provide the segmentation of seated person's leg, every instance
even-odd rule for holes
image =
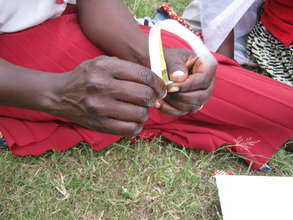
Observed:
[[[234,59],[234,31],[230,32],[226,39],[224,41],[221,45],[219,49],[218,48],[217,52],[223,55],[232,59]]]

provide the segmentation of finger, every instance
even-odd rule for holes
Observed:
[[[176,116],[182,116],[188,113],[189,112],[183,112],[175,108],[171,105],[163,100],[160,100],[160,106],[159,111],[165,114]]]
[[[186,65],[188,69],[188,70],[192,70],[193,67],[195,63],[199,58],[200,57],[189,57],[189,58],[186,63]]]
[[[187,79],[188,75],[188,71],[187,67],[185,70],[177,70],[180,68],[176,68],[178,69],[174,71],[170,71],[169,74],[168,72],[170,81],[177,82],[182,82]],[[174,65],[176,65],[175,63]]]
[[[151,107],[155,105],[157,98],[155,91],[151,88],[145,85],[129,81],[125,81],[117,80],[119,81],[115,81],[113,87],[116,89],[112,92],[112,96],[118,100],[138,105],[147,107]]]
[[[96,120],[93,119],[89,128],[90,128],[99,132],[115,135],[122,136],[128,136],[130,137],[138,135],[142,130],[143,128],[143,124],[138,123],[134,122],[128,122],[114,119],[105,117],[105,118],[100,119]]]
[[[192,74],[190,75],[189,75],[188,79],[183,82],[179,85],[173,85],[179,87],[179,90],[184,92],[189,91],[201,89],[206,89],[212,85],[214,84],[215,78],[215,73],[217,65],[217,62],[213,59],[212,58],[203,62],[203,58],[198,57],[190,59],[187,63],[188,67],[188,68],[192,70]]]
[[[209,100],[212,95],[213,91],[213,86],[211,86],[206,90],[197,90],[189,92],[185,92],[169,93],[168,96],[169,97],[174,101],[177,102],[181,102],[186,104],[199,105],[199,106],[205,104]]]
[[[110,105],[108,108],[108,112],[107,116],[111,118],[123,121],[130,122],[144,123],[148,118],[149,116],[149,110],[148,108],[135,105],[132,104],[119,101],[118,101],[111,107]]]
[[[166,59],[167,68],[170,80],[176,82],[181,82],[185,80],[188,76],[188,69],[186,63],[190,57],[194,56],[194,54],[190,51],[184,49],[174,48],[166,48],[164,51]]]
[[[103,100],[99,100],[91,99],[92,100],[87,100],[86,105],[87,112],[91,115],[93,115],[90,117],[106,117],[124,121],[142,123],[146,121],[148,118],[148,108],[136,105],[129,103],[116,100],[112,100],[110,101],[107,99]]]
[[[115,79],[120,80],[130,81],[146,85],[153,89],[157,95],[158,98],[164,97],[166,93],[166,89],[164,81],[149,69],[140,65],[131,62],[119,60],[120,59],[116,58],[116,62],[110,63],[112,70],[112,72],[111,72],[115,78]]]
[[[173,73],[171,73],[171,77],[175,83],[168,85],[167,89],[169,93],[171,93],[178,92],[180,89],[180,85],[177,84],[184,81],[188,78],[188,74],[191,73],[192,73],[193,68],[195,64],[199,58],[195,56],[193,55],[195,54],[188,53],[188,58],[186,62],[185,61],[186,70],[186,74],[182,71],[176,71]],[[174,79],[174,76],[176,77],[178,76],[183,78],[180,79]]]
[[[205,90],[207,89],[214,84],[215,79],[213,74],[198,72],[200,73],[195,73],[191,75],[183,82],[178,85],[180,93],[181,92],[188,92],[198,90]]]
[[[204,63],[200,57],[192,57],[194,58],[190,60],[188,64],[189,69],[191,72],[191,74],[199,72],[207,72],[208,70],[206,65],[204,65]]]
[[[194,112],[202,106],[198,104],[194,104],[186,103],[176,100],[177,101],[173,100],[170,96],[168,96],[163,100],[167,103],[174,108],[180,111],[185,113],[189,113]]]

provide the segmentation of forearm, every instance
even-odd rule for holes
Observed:
[[[47,101],[50,99],[52,88],[50,88],[53,84],[57,84],[59,80],[57,79],[59,76],[49,73],[42,72],[20,67],[7,62],[0,58],[0,105],[4,105],[11,106],[20,107],[37,110],[44,110]]]
[[[77,3],[79,12],[79,20],[82,28],[86,36],[99,48],[103,50],[108,54],[111,55],[147,66],[149,66],[148,43],[148,38],[139,28],[133,17],[126,6],[122,2],[121,0],[109,0],[105,1],[99,0],[78,0]]]

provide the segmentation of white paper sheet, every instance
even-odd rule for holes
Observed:
[[[235,176],[217,175],[216,178],[224,220],[293,220],[293,177],[268,177],[246,176]]]

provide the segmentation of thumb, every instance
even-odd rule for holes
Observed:
[[[189,72],[191,72],[195,59],[196,55],[192,52],[188,50],[179,48],[165,48],[164,51],[165,56],[166,60],[168,74],[170,80],[176,83],[179,83],[184,81],[188,78]]]
[[[179,58],[174,57],[170,62],[168,59],[167,65],[167,69],[169,77],[170,80],[176,83],[178,83],[182,82],[186,80],[188,76],[188,69],[184,61]]]
[[[188,76],[188,68],[186,64],[186,62],[190,56],[190,52],[186,50],[177,48],[165,48],[164,51],[169,79],[174,82],[176,83],[183,82]]]
[[[196,66],[199,71],[199,67],[198,67],[194,64],[199,60],[197,56],[189,56],[187,60],[181,64],[178,63],[176,67],[176,64],[176,63],[171,66],[170,69],[174,68],[174,71],[169,72],[169,76],[170,80],[176,83],[179,83],[184,81],[187,79],[190,72],[192,73],[194,68],[196,68]],[[175,68],[177,69],[176,71]],[[199,64],[197,65],[199,66]]]
[[[178,67],[176,71],[173,71],[169,72],[169,79],[174,82],[177,83],[178,83],[182,82],[186,80],[188,76],[188,72],[185,70],[179,70],[179,69]]]
[[[181,82],[185,81],[188,77],[190,71],[191,73],[195,62],[197,59],[197,57],[191,56],[190,56],[184,64],[185,65],[169,65],[171,66],[170,68],[172,71],[172,67],[173,68],[178,70],[171,72],[168,71],[170,80],[174,82],[167,87],[168,92],[176,92],[180,91],[180,86]]]
[[[168,70],[169,78],[172,82],[172,83],[167,86],[167,91],[170,92],[176,92],[180,91],[180,83],[185,81],[188,77],[187,67],[186,70],[180,70],[179,66],[177,69],[176,67],[176,71],[173,71],[169,72]],[[183,67],[182,69],[184,69]]]

